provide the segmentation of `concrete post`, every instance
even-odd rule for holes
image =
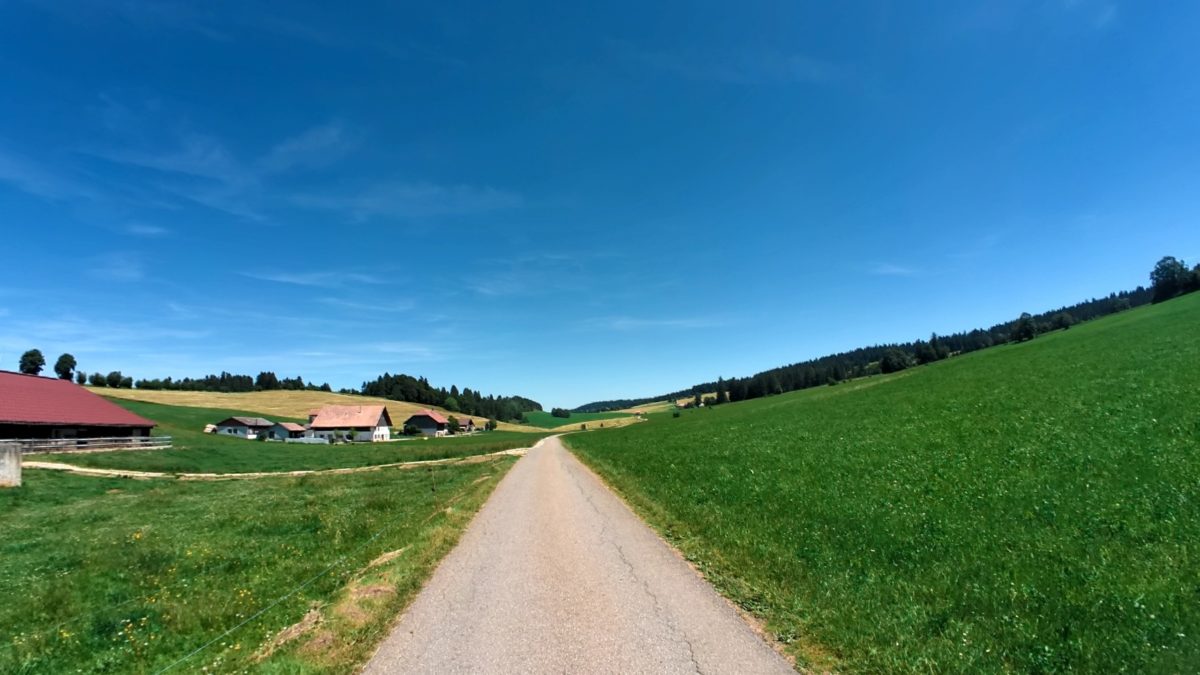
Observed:
[[[0,443],[0,488],[9,487],[20,487],[22,480],[22,471],[21,467],[22,457],[19,445]]]

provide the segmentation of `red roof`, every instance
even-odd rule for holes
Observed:
[[[70,381],[4,371],[0,371],[0,423],[11,424],[134,427],[154,427],[155,423],[131,412],[120,406]]]
[[[440,414],[432,410],[426,409],[413,414],[409,419],[416,417],[425,416],[430,418],[438,424],[448,424],[448,419]]]
[[[382,419],[384,426],[391,426],[391,419],[384,405],[354,406],[327,405],[316,411],[309,425],[314,429],[372,428],[377,426]]]

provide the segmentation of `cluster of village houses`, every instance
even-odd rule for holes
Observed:
[[[381,405],[356,406],[328,405],[309,412],[309,419],[306,425],[289,422],[275,422],[259,417],[233,416],[205,428],[206,432],[254,440],[260,439],[299,442],[327,443],[342,440],[369,442],[382,442],[392,440],[392,421],[386,407]],[[422,410],[406,419],[401,428],[415,427],[422,436],[444,436],[451,433],[449,419],[434,410]],[[467,418],[459,423],[459,433],[473,433],[476,429],[474,420]]]
[[[148,438],[156,424],[68,380],[30,375],[0,370],[0,439],[55,439],[59,440],[90,439]],[[208,426],[205,431],[252,440],[261,438],[295,442],[325,443],[342,439],[371,442],[392,440],[392,419],[384,405],[347,406],[328,405],[310,412],[307,425],[285,422],[277,422],[257,417],[236,416]],[[450,419],[435,410],[421,410],[404,421],[400,428],[413,427],[423,436],[444,436],[452,433]],[[464,418],[458,422],[457,433],[472,433],[477,429],[474,419]]]

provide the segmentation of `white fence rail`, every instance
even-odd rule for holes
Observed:
[[[172,444],[172,436],[136,436],[131,437],[80,438],[66,439],[4,439],[1,443],[18,445],[22,454],[43,453],[65,454],[123,450],[148,450],[169,449]]]

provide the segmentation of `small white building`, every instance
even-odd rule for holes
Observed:
[[[330,405],[311,412],[306,437],[332,440],[338,436],[349,437],[356,441],[378,442],[391,440],[391,419],[386,407],[381,405],[365,406],[346,406]]]
[[[217,423],[215,433],[223,436],[228,435],[250,440],[256,440],[260,434],[266,434],[276,424],[272,421],[258,417],[233,416]]]

